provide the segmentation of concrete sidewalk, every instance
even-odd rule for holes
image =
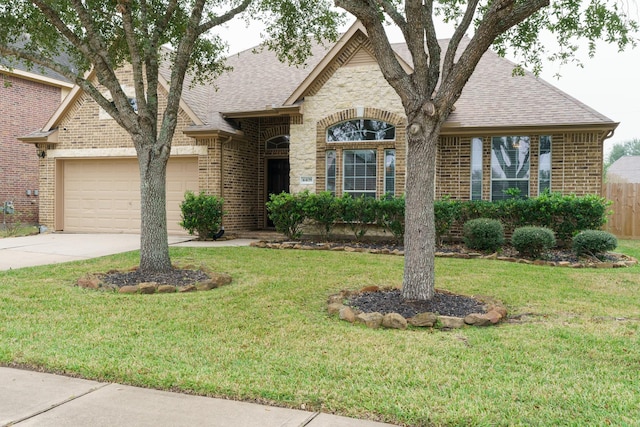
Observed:
[[[51,233],[0,239],[0,271],[5,270],[88,259],[136,250],[140,249],[140,234],[85,234],[63,233]],[[237,239],[225,241],[205,242],[193,241],[193,236],[169,236],[169,245],[176,246],[210,247],[223,246],[247,246],[253,239]]]
[[[86,380],[30,371],[0,367],[0,426],[56,426],[90,426],[95,427],[118,426],[155,427],[159,426],[258,427],[380,427],[392,425],[307,411],[265,406],[257,404],[196,396]]]

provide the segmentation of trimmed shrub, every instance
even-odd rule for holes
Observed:
[[[270,195],[270,201],[266,203],[269,218],[274,224],[276,230],[286,235],[288,239],[296,239],[300,238],[302,234],[301,229],[302,225],[306,218],[304,206],[309,195],[308,191],[293,195],[289,193],[273,194]]]
[[[576,235],[573,239],[572,249],[578,256],[583,255],[591,255],[597,257],[602,256],[605,252],[613,250],[617,247],[617,238],[612,234],[608,232],[599,230],[584,230]]]
[[[372,223],[376,221],[378,205],[376,198],[361,196],[355,199],[348,194],[345,194],[340,201],[341,203],[341,217],[344,222],[348,224],[355,237],[358,241],[365,235]]]
[[[553,231],[544,227],[537,227],[530,226],[526,227],[516,228],[512,234],[511,241],[512,246],[523,256],[536,259],[541,257],[542,254],[552,248],[556,245],[556,240]]]
[[[403,195],[399,197],[385,197],[379,200],[378,203],[377,216],[376,223],[386,231],[391,232],[398,243],[402,243],[404,239],[405,227],[405,199]]]
[[[465,245],[470,249],[495,251],[502,247],[504,243],[504,228],[501,222],[495,219],[483,218],[479,218],[465,222],[463,228],[463,232]]]
[[[214,238],[215,234],[220,230],[222,222],[222,218],[225,213],[223,209],[224,200],[216,196],[208,195],[203,192],[197,195],[190,191],[186,191],[184,200],[180,205],[182,216],[182,220],[179,225],[186,229],[190,235],[197,233],[200,239],[209,239]]]
[[[443,237],[449,234],[452,226],[460,214],[460,203],[453,201],[447,196],[441,200],[435,201],[434,206],[436,240],[438,244],[442,244]]]
[[[334,226],[340,218],[341,210],[341,205],[340,200],[330,193],[325,191],[318,194],[309,194],[304,205],[304,212],[306,217],[314,221],[322,238],[326,241]]]

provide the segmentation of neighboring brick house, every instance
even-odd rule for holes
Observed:
[[[316,46],[306,68],[290,67],[277,61],[274,53],[246,51],[227,59],[233,71],[224,74],[212,85],[185,89],[168,169],[168,219],[170,232],[179,232],[179,204],[186,189],[223,196],[227,213],[223,221],[227,230],[268,228],[265,205],[269,193],[329,190],[337,194],[381,196],[386,193],[403,194],[405,181],[406,121],[400,99],[382,76],[363,27],[357,22],[333,46]],[[574,194],[600,193],[602,185],[602,144],[618,124],[529,73],[522,77],[512,77],[513,64],[489,51],[483,58],[442,130],[437,159],[437,194],[455,199],[498,199],[506,196],[503,190],[517,187],[523,194],[535,196],[545,189]],[[42,131],[22,139],[47,152],[40,161],[41,221],[55,230],[136,232],[139,228],[139,206],[137,166],[131,140],[91,99],[76,88]],[[398,44],[393,47],[407,71],[412,67],[406,46]],[[160,93],[166,94],[168,70],[162,70]],[[121,72],[128,89],[127,70]]]
[[[36,71],[28,71],[17,65],[10,69],[2,66],[0,59],[0,207],[7,201],[14,202],[15,214],[4,219],[7,223],[19,222],[27,224],[38,224],[39,202],[38,153],[36,148],[20,142],[17,138],[43,125],[56,110],[73,85],[60,76]]]

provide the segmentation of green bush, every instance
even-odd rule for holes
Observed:
[[[376,222],[378,206],[378,202],[375,198],[362,196],[355,198],[351,197],[349,194],[345,194],[340,201],[341,203],[341,219],[348,224],[356,239],[359,240],[365,235],[372,223]]]
[[[544,227],[527,226],[525,227],[516,228],[513,233],[511,239],[511,244],[521,255],[535,259],[540,258],[542,254],[552,248],[556,245],[556,240],[553,231]]]
[[[397,242],[402,243],[404,239],[405,225],[405,199],[403,195],[399,197],[384,197],[378,201],[377,218],[376,223],[386,231],[390,231]]]
[[[306,217],[314,221],[319,231],[321,236],[324,240],[328,240],[328,237],[336,223],[340,219],[341,207],[340,200],[329,192],[322,192],[318,194],[309,194],[304,205],[304,212]]]
[[[186,191],[184,200],[180,205],[182,216],[182,220],[179,225],[185,228],[191,236],[196,232],[200,239],[211,239],[220,230],[222,222],[222,218],[225,213],[223,209],[224,200],[216,196],[208,195],[203,192],[197,195],[190,191]]]
[[[436,239],[438,244],[442,244],[443,237],[449,234],[452,226],[460,214],[460,203],[453,201],[448,196],[440,200],[434,202],[434,208]]]
[[[463,227],[463,235],[465,244],[469,249],[495,251],[502,247],[504,243],[504,228],[501,222],[495,219],[483,218],[478,218],[466,222]]]
[[[577,255],[591,255],[597,257],[599,257],[608,251],[614,250],[617,246],[617,238],[612,234],[605,231],[597,230],[584,230],[576,235],[573,239],[572,248]]]
[[[301,237],[302,233],[301,228],[306,218],[305,209],[305,205],[309,195],[308,191],[293,195],[289,193],[271,194],[270,199],[266,204],[269,218],[274,224],[276,230],[286,235],[288,239],[297,239]]]

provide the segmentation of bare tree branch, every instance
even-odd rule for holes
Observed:
[[[245,11],[252,2],[252,0],[244,0],[241,4],[222,15],[214,17],[207,22],[204,23],[199,26],[197,31],[198,35],[202,34],[214,27],[221,25],[227,22],[232,19],[237,15]]]

